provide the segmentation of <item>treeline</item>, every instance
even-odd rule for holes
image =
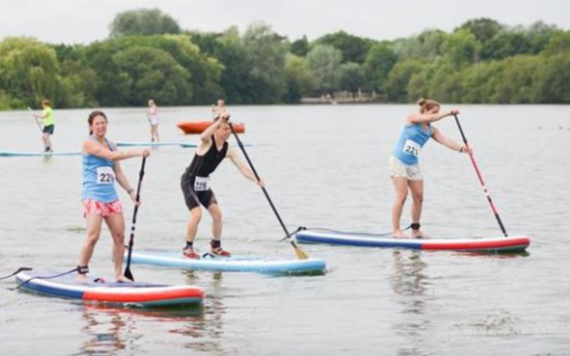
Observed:
[[[272,31],[271,27],[262,23],[251,24],[242,34],[234,26],[221,33],[207,33],[183,30],[172,17],[155,9],[130,11],[118,14],[111,24],[109,38],[86,45],[56,45],[43,43],[29,37],[5,38],[0,43],[0,109],[24,108],[37,105],[42,98],[49,98],[58,108],[143,106],[151,97],[161,105],[205,105],[223,96],[231,104],[255,104],[298,103],[302,97],[316,97],[341,91],[353,93],[372,92],[385,96],[389,102],[409,102],[421,97],[431,97],[443,102],[470,103],[570,103],[570,32],[539,22],[527,27],[510,28],[490,19],[470,20],[449,33],[438,30],[428,30],[416,36],[392,41],[380,41],[354,36],[341,31],[310,41],[305,37],[292,41]]]

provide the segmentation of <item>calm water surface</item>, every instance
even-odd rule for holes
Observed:
[[[525,234],[533,240],[527,254],[506,256],[307,245],[301,246],[309,255],[327,260],[328,272],[322,276],[274,277],[255,274],[191,272],[134,265],[133,272],[138,280],[175,284],[190,284],[204,287],[208,295],[201,309],[149,310],[104,307],[8,290],[15,285],[13,280],[0,282],[0,355],[122,355],[147,354],[184,355],[506,355],[570,355],[570,276],[567,259],[570,224],[570,159],[570,106],[462,106],[460,120],[509,234]],[[394,195],[389,177],[388,158],[407,115],[415,106],[351,106],[233,107],[233,119],[247,124],[244,140],[254,145],[247,149],[281,214],[291,229],[301,226],[382,233],[390,230],[390,211]],[[0,158],[0,275],[7,275],[22,265],[65,271],[75,266],[85,230],[80,205],[81,165],[80,157]],[[501,236],[467,155],[459,155],[431,141],[422,152],[425,186],[424,232],[435,237]],[[230,163],[223,164],[213,176],[213,185],[224,214],[224,247],[235,253],[295,258],[290,244],[277,241],[284,236],[261,191],[242,177]],[[167,146],[154,151],[147,165],[134,247],[181,248],[188,214],[179,187],[179,178],[193,156],[193,150]],[[38,130],[28,112],[0,112],[0,150],[40,151],[42,145]],[[87,110],[57,110],[55,150],[78,150],[87,135]],[[109,137],[113,140],[148,140],[149,132],[143,109],[106,109],[110,120]],[[163,140],[195,139],[181,135],[174,123],[209,116],[208,107],[161,108],[161,134]],[[109,234],[105,229],[90,266],[108,277],[111,271]],[[133,186],[137,182],[140,158],[121,163]],[[209,239],[210,218],[204,217],[196,244],[206,250]],[[451,118],[435,124],[449,137],[460,141],[458,130]],[[133,208],[121,192],[128,222]],[[403,223],[410,221],[408,204]]]

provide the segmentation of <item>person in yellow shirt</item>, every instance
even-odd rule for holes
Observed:
[[[45,148],[45,152],[53,152],[52,145],[50,137],[54,132],[55,124],[53,112],[50,101],[47,99],[42,100],[43,111],[41,115],[34,115],[35,117],[43,120],[43,132],[42,136],[44,143]]]

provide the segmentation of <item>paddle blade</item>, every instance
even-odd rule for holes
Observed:
[[[127,278],[133,281],[133,282],[135,281],[134,276],[133,276],[129,267],[128,266],[125,270],[124,274],[126,278]]]
[[[294,248],[295,253],[297,257],[297,259],[304,260],[310,259],[309,258],[309,256],[300,248],[298,246],[292,239],[290,242]]]

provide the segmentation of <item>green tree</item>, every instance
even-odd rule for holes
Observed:
[[[290,52],[295,55],[301,57],[305,57],[307,54],[309,50],[309,42],[306,36],[305,35],[300,39],[296,40],[293,42],[291,44]]]
[[[477,19],[470,20],[458,27],[455,31],[463,30],[467,30],[471,32],[479,42],[483,44],[492,39],[496,35],[503,30],[504,26],[494,20],[487,18],[479,18]]]
[[[325,45],[329,45],[341,51],[343,62],[352,62],[360,64],[364,63],[368,51],[375,41],[351,35],[343,31],[338,31],[338,32],[320,37],[315,42],[315,44]]]
[[[16,37],[10,37],[0,42],[0,89],[4,92],[3,96],[9,99],[11,106],[21,107],[30,106],[37,106],[42,99],[48,98],[56,105],[60,104],[58,94],[61,83],[60,70],[55,51],[48,46],[32,38]]]
[[[562,31],[558,30],[555,26],[547,24],[541,21],[533,23],[528,29],[525,30],[525,35],[530,42],[530,54],[537,54],[544,50],[548,45],[552,36]]]
[[[342,55],[340,51],[329,45],[316,45],[307,55],[308,64],[315,82],[315,88],[319,94],[335,92],[339,87],[340,81],[340,68],[342,60]]]
[[[247,63],[249,64],[249,77],[251,85],[250,94],[254,103],[279,103],[286,91],[285,70],[285,59],[288,49],[285,38],[278,35],[271,30],[270,26],[262,23],[254,23],[248,27],[243,37],[243,45],[245,50]]]
[[[521,54],[531,53],[532,45],[530,41],[522,32],[516,31],[504,31],[499,33],[494,37],[483,45],[481,51],[481,60],[491,60],[502,59]]]
[[[225,96],[227,102],[234,104],[248,104],[253,103],[253,98],[248,94],[255,89],[249,81],[249,65],[246,51],[236,27],[231,27],[222,34],[217,40],[218,44],[215,49],[214,56],[222,64],[223,68],[220,80],[221,86],[223,90],[222,96]]]
[[[364,69],[360,65],[356,63],[349,62],[347,63],[343,63],[340,68],[340,89],[354,93],[357,92],[366,86],[366,82],[365,73]]]
[[[458,68],[468,65],[477,61],[481,45],[474,35],[468,30],[463,29],[455,32],[448,36],[444,44],[445,56]]]
[[[386,92],[388,96],[388,100],[392,102],[408,102],[408,87],[410,80],[414,74],[421,73],[425,63],[424,61],[416,59],[412,59],[410,60],[398,62],[392,69],[387,78],[385,85]]]
[[[570,52],[570,32],[557,31],[549,38],[549,42],[543,52],[548,55],[552,55],[560,53],[566,53]]]
[[[561,52],[548,57],[544,64],[544,57],[542,60],[542,64],[538,73],[537,94],[538,92],[539,102],[543,103],[566,104],[570,104],[570,57],[569,52]]]
[[[160,101],[163,105],[187,105],[192,103],[192,96],[191,77],[190,73],[181,66],[169,53],[158,49],[140,46],[133,46],[123,51],[116,53],[113,59],[121,73],[125,73],[129,77],[128,86],[123,94],[126,100],[125,104],[129,106],[138,106],[145,105],[149,98],[153,98]]]
[[[398,60],[397,56],[389,45],[385,43],[379,43],[372,46],[367,54],[364,66],[365,74],[372,89],[379,91],[384,89],[384,83],[388,76],[391,70]]]
[[[163,13],[158,9],[140,9],[130,11],[122,12],[116,15],[109,27],[110,29],[110,38],[116,38],[126,36],[140,35],[144,36],[162,34],[180,34],[180,27],[174,19],[168,15]]]
[[[286,56],[285,73],[287,84],[287,91],[282,100],[287,103],[299,103],[303,96],[308,96],[314,88],[314,82],[306,60],[303,58],[290,53]]]

